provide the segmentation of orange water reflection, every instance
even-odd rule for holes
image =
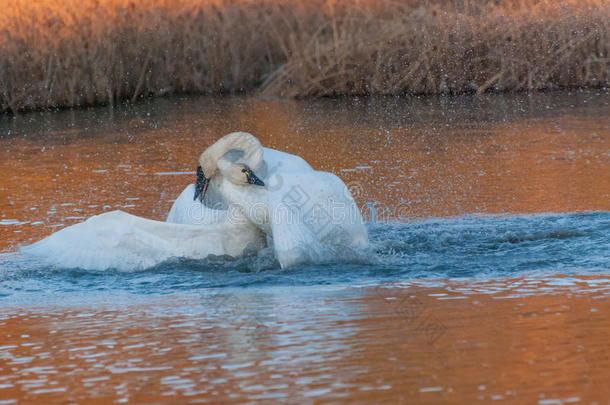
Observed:
[[[436,281],[434,287],[415,282],[398,288],[392,285],[360,289],[350,288],[306,294],[276,290],[241,295],[241,299],[262,308],[275,307],[264,320],[247,313],[239,321],[216,313],[201,297],[153,298],[100,309],[94,304],[73,308],[24,309],[3,315],[0,354],[0,398],[45,403],[68,401],[102,403],[127,401],[151,403],[197,402],[212,403],[241,403],[252,400],[306,402],[318,400],[372,403],[388,402],[453,403],[499,400],[523,403],[604,403],[610,397],[608,340],[610,316],[609,280],[598,277],[524,278],[489,282]]]

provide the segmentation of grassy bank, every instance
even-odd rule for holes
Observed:
[[[62,0],[5,0],[0,17],[0,111],[116,102],[141,96],[174,93],[212,93],[254,91],[285,97],[296,97],[365,94],[433,93],[496,90],[536,90],[562,87],[605,86],[610,85],[610,2],[606,0],[514,0],[510,1],[460,0],[203,0]]]

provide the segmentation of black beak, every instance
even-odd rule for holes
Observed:
[[[199,197],[200,201],[202,202],[208,187],[209,181],[205,176],[201,167],[202,166],[198,166],[197,169],[197,176],[196,189],[194,197],[194,201],[195,200]]]
[[[246,170],[247,182],[250,184],[261,186],[265,186],[264,182],[257,177],[250,169],[248,169]]]

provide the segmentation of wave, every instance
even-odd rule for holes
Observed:
[[[373,225],[370,229],[371,238],[376,246],[379,259],[383,262],[412,267],[419,277],[431,276],[450,277],[474,276],[487,274],[508,275],[523,271],[585,271],[589,269],[610,268],[610,212],[590,212],[574,214],[498,215],[475,215],[463,217],[431,219],[415,222]]]

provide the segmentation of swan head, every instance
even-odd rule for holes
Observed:
[[[257,177],[250,167],[245,164],[239,163],[235,164],[231,164],[228,170],[223,170],[223,175],[230,181],[234,184],[239,185],[248,185],[265,186],[264,182]]]
[[[233,163],[226,159],[222,158],[217,162],[218,168],[221,173],[227,180],[236,185],[241,186],[252,185],[265,187],[265,183],[260,179],[248,165],[241,163]],[[205,177],[205,169],[199,164],[197,171],[197,179],[196,190],[194,199],[199,198],[202,203],[211,178]],[[216,174],[216,170],[214,170],[214,174]]]
[[[194,200],[198,198],[202,202],[208,188],[210,179],[216,175],[217,171],[217,162],[219,158],[218,154],[214,148],[210,147],[199,156],[196,174],[196,190]]]
[[[196,182],[196,188],[194,198],[195,201],[198,197],[202,203],[209,184],[209,179],[205,175],[202,166],[198,165],[197,169]]]

